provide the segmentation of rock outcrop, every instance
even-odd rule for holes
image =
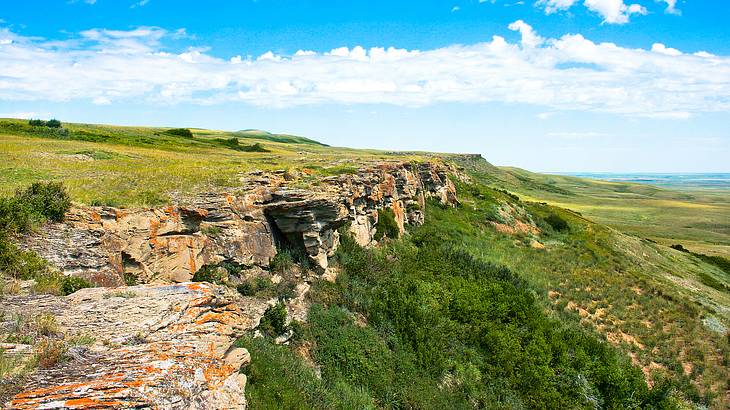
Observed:
[[[65,298],[49,296],[17,296],[3,299],[3,309],[7,312],[16,311],[53,314],[67,336],[79,335],[92,336],[96,341],[92,346],[78,349],[65,362],[50,369],[40,369],[33,374],[21,393],[16,395],[6,407],[11,409],[138,408],[223,409],[242,409],[246,407],[244,389],[246,380],[239,370],[250,358],[246,349],[233,346],[235,340],[245,331],[257,327],[259,318],[267,307],[266,303],[252,298],[244,298],[228,288],[202,283],[184,283],[165,285],[146,285],[123,288],[97,288],[83,289]]]
[[[446,175],[454,170],[441,163],[387,163],[361,169],[358,173],[322,178],[317,185],[305,190],[291,188],[282,173],[253,173],[244,179],[242,187],[234,193],[201,195],[184,204],[152,209],[119,209],[107,207],[82,207],[73,209],[64,223],[51,225],[38,235],[26,239],[22,245],[37,252],[66,274],[81,276],[103,286],[123,285],[126,278],[142,283],[189,281],[201,267],[226,261],[240,265],[265,267],[276,254],[278,247],[293,247],[305,252],[321,273],[327,270],[329,257],[333,254],[339,243],[338,228],[348,224],[357,241],[364,246],[373,245],[380,208],[391,208],[401,233],[407,224],[417,225],[423,223],[426,198],[433,197],[445,204],[456,205],[455,188]]]

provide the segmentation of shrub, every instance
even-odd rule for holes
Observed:
[[[294,258],[291,251],[288,249],[282,249],[277,251],[277,253],[271,260],[269,265],[271,272],[283,273],[289,271],[293,267],[294,263]]]
[[[247,146],[241,146],[237,149],[240,151],[247,152],[270,152],[270,150],[269,150],[264,147],[259,143],[254,143],[253,145]]]
[[[70,209],[71,203],[70,199],[65,189],[61,183],[53,182],[36,182],[24,190],[20,190],[16,192],[16,198],[22,203],[27,205],[34,211],[42,215],[51,221],[58,222],[62,221],[66,212]]]
[[[13,244],[7,239],[3,239],[0,234],[0,272],[4,273],[13,278],[26,280],[31,279],[47,272],[48,268],[48,263],[34,252],[22,250]]]
[[[49,368],[54,366],[62,360],[65,352],[66,348],[63,342],[51,339],[44,339],[35,346],[35,354],[39,367],[44,368]]]
[[[241,145],[239,139],[236,137],[232,137],[227,139],[219,138],[215,139],[214,141],[224,146],[224,147],[244,152],[269,152],[271,151],[263,147],[259,142],[249,146]]]
[[[268,308],[261,319],[258,329],[264,334],[273,337],[280,335],[286,332],[289,328],[286,323],[287,313],[286,306],[280,302],[275,305]]]
[[[250,409],[336,409],[340,410],[359,409],[375,409],[373,401],[363,389],[349,389],[345,386],[337,386],[329,385],[315,375],[314,370],[308,366],[293,352],[286,346],[275,345],[265,338],[246,338],[238,339],[236,346],[247,348],[256,359],[242,370],[247,376],[246,395]]]
[[[217,284],[223,284],[226,282],[228,274],[227,270],[216,265],[206,265],[199,269],[193,276],[192,281],[195,282],[207,282]]]
[[[670,248],[683,252],[689,252],[683,245],[679,244],[674,244],[670,246]]]
[[[395,219],[395,214],[391,208],[384,208],[378,211],[378,220],[376,227],[375,239],[379,241],[385,237],[393,239],[398,239],[400,232],[400,230]]]
[[[0,237],[14,235],[27,232],[43,220],[43,216],[33,210],[29,204],[24,203],[17,198],[0,198]]]
[[[560,216],[555,213],[551,213],[545,218],[545,222],[547,222],[555,231],[560,232],[569,230],[569,226],[567,222]]]
[[[126,285],[129,286],[134,286],[138,284],[138,280],[137,276],[130,272],[124,272],[123,275],[123,279]]]
[[[60,121],[56,119],[51,119],[45,123],[45,126],[51,128],[61,128],[62,125]]]
[[[185,128],[173,128],[175,129],[170,129],[165,131],[166,134],[184,137],[187,138],[194,138],[193,134],[189,129]]]
[[[62,124],[59,120],[55,119],[50,119],[52,120],[45,121],[38,119],[32,119],[28,121],[29,126],[40,127],[45,127],[52,128],[56,129],[61,128]]]
[[[72,276],[64,276],[61,280],[61,290],[64,295],[69,295],[81,289],[86,288],[94,287],[94,285],[88,281],[80,277]]]

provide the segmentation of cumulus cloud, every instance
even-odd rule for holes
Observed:
[[[544,42],[544,39],[537,35],[532,27],[528,24],[521,20],[518,20],[508,25],[510,26],[507,27],[511,30],[520,32],[521,36],[521,43],[524,47],[533,48],[538,46]]]
[[[730,58],[703,52],[684,52],[656,42],[650,49],[625,48],[611,43],[596,43],[578,34],[567,34],[557,38],[542,38],[525,21],[516,21],[509,27],[522,35],[517,43],[495,35],[490,41],[469,45],[456,45],[428,50],[410,50],[394,48],[341,47],[325,52],[301,50],[290,56],[267,52],[259,56],[215,57],[202,48],[190,48],[181,52],[167,52],[163,45],[177,33],[153,27],[144,27],[126,31],[98,29],[84,31],[72,39],[60,42],[21,36],[0,28],[0,101],[57,101],[84,100],[96,104],[112,104],[129,101],[163,104],[189,103],[202,104],[220,104],[235,102],[272,107],[327,103],[420,106],[448,102],[475,103],[492,102],[534,104],[547,113],[574,110],[615,113],[630,116],[683,119],[699,112],[730,112]]]
[[[639,4],[632,4],[628,5],[624,3],[624,0],[584,0],[583,5],[591,11],[600,15],[603,19],[603,23],[614,24],[624,24],[628,22],[631,15],[635,14],[644,15],[648,13],[647,9]],[[544,8],[546,14],[550,14],[569,9],[579,0],[538,0],[534,5]],[[669,7],[673,9],[675,0],[664,0],[673,4]]]
[[[552,14],[562,10],[566,10],[572,7],[578,0],[538,0],[535,5],[544,7],[546,14]]]
[[[663,2],[667,4],[665,11],[665,13],[670,14],[681,15],[681,11],[677,9],[676,8],[676,4],[677,0],[657,0]]]
[[[585,0],[584,4],[588,9],[601,15],[604,19],[604,23],[615,24],[624,24],[628,22],[631,15],[634,14],[646,15],[647,11],[646,8],[638,4],[626,5],[623,0]]]

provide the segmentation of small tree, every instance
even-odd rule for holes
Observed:
[[[56,222],[62,221],[66,212],[70,209],[71,203],[70,199],[65,189],[61,183],[53,182],[36,182],[24,190],[17,190],[16,197],[21,203],[50,220]]]
[[[51,119],[45,123],[46,126],[50,128],[61,128],[62,125],[60,121],[56,119]]]

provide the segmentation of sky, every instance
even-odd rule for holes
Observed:
[[[543,172],[730,172],[730,4],[725,0],[466,0],[379,1],[191,0],[3,0],[0,10],[0,117],[54,118],[72,122],[207,128],[230,130],[258,129],[306,136],[336,146],[398,150],[480,153],[492,163]]]

